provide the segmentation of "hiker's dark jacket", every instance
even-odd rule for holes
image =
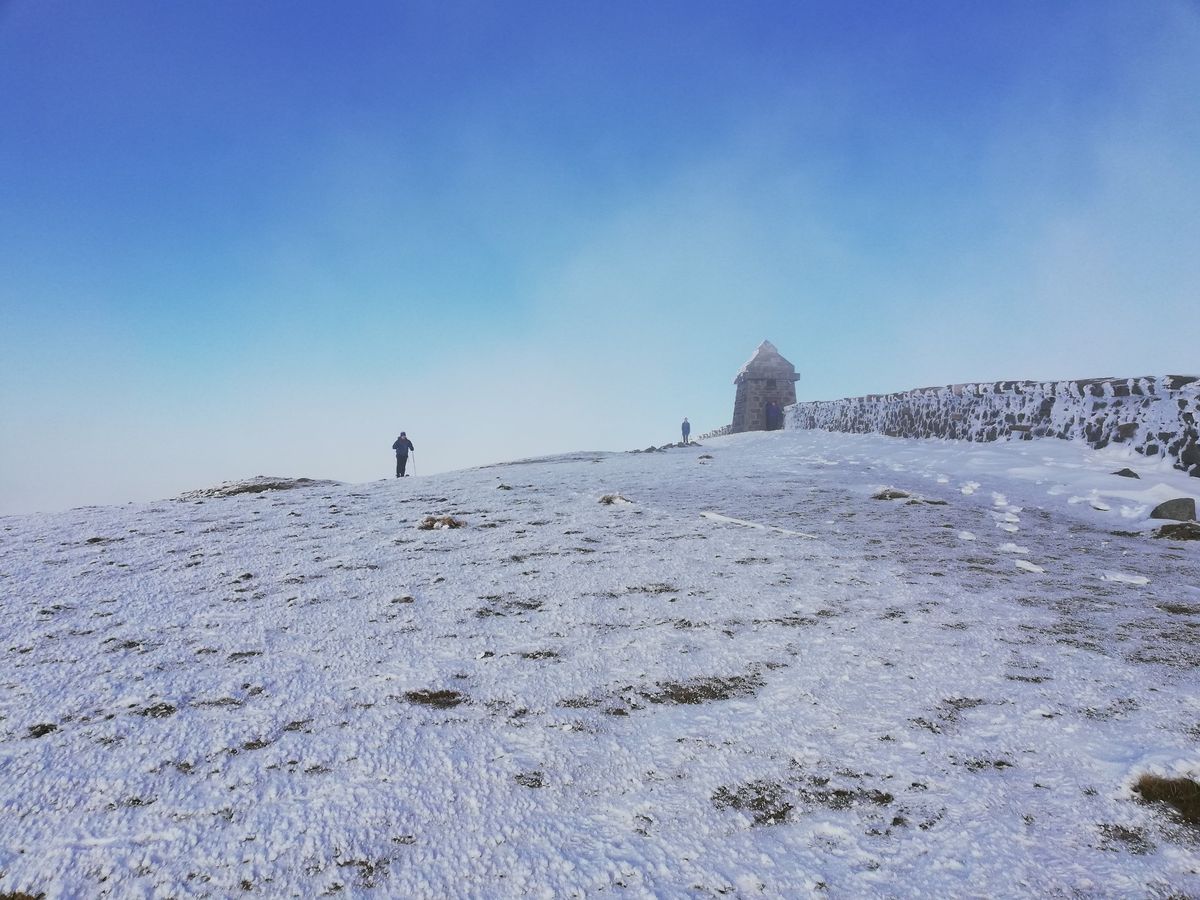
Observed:
[[[404,438],[398,438],[392,446],[398,456],[402,456],[406,457],[410,451],[415,451],[415,448],[410,439]]]

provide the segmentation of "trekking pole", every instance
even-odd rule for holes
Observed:
[[[411,450],[413,462],[412,468],[413,468],[412,474],[415,478],[415,450],[413,450],[412,452]]]

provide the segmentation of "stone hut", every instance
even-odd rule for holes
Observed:
[[[763,340],[750,360],[744,365],[735,378],[736,392],[733,418],[730,431],[734,433],[767,429],[766,409],[769,402],[774,401],[782,408],[796,403],[795,383],[799,378],[792,363],[783,358],[771,342]]]

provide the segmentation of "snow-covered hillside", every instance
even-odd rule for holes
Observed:
[[[591,453],[369,485],[328,485],[0,519],[0,685],[0,890],[63,896],[699,896],[1198,896],[1200,849],[1197,832],[1129,791],[1139,773],[1200,776],[1200,545],[1149,537],[1148,509],[1171,496],[1197,496],[1196,478],[1113,447],[1101,452],[1063,441],[976,445],[812,431],[722,437],[701,447],[640,454]],[[426,515],[460,519],[457,529],[418,529]],[[1141,480],[1108,474],[1130,464]],[[910,496],[873,500],[884,487]]]

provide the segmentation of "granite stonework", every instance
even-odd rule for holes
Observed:
[[[1111,378],[1050,382],[1010,381],[987,384],[964,384],[837,400],[798,403],[786,409],[786,427],[856,433],[877,432],[893,436],[984,441],[1052,437],[1082,441],[1097,449],[1114,442],[1131,447],[1143,455],[1170,459],[1176,467],[1200,478],[1200,376],[1171,375],[1134,378]]]
[[[770,341],[763,341],[748,362],[744,365],[735,378],[736,391],[733,420],[729,428],[730,433],[736,433],[767,429],[766,407],[772,401],[776,402],[781,410],[796,402],[795,382],[799,379],[792,364],[784,358]]]

